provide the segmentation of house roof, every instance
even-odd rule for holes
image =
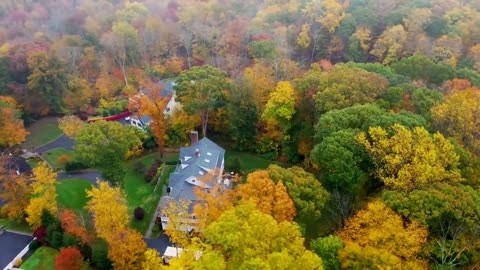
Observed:
[[[223,163],[225,150],[207,138],[204,138],[189,147],[181,147],[179,156],[180,162],[174,172],[170,174],[169,183],[171,190],[170,197],[177,201],[184,200],[193,201],[197,199],[194,193],[194,187],[197,186],[207,188],[211,188],[208,183],[201,182],[202,178],[217,168],[221,168]]]

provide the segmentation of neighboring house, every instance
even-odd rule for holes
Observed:
[[[168,102],[164,111],[164,116],[171,115],[174,109],[180,105],[176,101],[176,97],[174,89],[175,84],[175,80],[162,80],[158,84],[159,89],[161,87],[160,96],[168,99]],[[143,129],[149,125],[151,121],[151,118],[147,116],[136,116],[134,115],[126,119],[131,125],[141,129]],[[146,95],[150,95],[150,91],[145,88],[141,88],[138,94],[131,98],[139,96]]]
[[[168,226],[168,217],[162,214],[162,210],[169,205],[172,200],[177,202],[184,201],[191,202],[188,209],[192,216],[188,226],[182,229],[189,231],[194,229],[196,221],[193,212],[193,207],[197,201],[197,197],[194,192],[195,187],[202,188],[207,191],[217,185],[224,185],[229,187],[229,180],[222,180],[224,165],[224,158],[225,150],[207,138],[198,140],[198,131],[192,131],[190,135],[192,141],[190,147],[180,147],[179,162],[174,172],[170,174],[167,190],[167,194],[161,198],[159,210],[157,208],[157,213],[160,217],[163,230]]]

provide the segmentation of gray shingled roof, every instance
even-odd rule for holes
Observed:
[[[177,201],[184,200],[194,201],[197,199],[194,190],[195,185],[185,181],[191,177],[198,179],[207,174],[208,172],[221,167],[224,159],[225,150],[207,138],[203,138],[199,142],[194,144],[189,147],[184,147],[180,148],[180,153],[179,158],[181,163],[177,165],[176,171],[170,174],[169,183],[171,190],[170,197]],[[197,148],[200,154],[198,158],[195,155]]]

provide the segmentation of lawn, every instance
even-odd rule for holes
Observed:
[[[28,224],[15,221],[7,219],[0,219],[0,225],[4,225],[7,230],[13,230],[17,231],[30,233],[31,231],[31,230]]]
[[[240,152],[229,150],[227,150],[225,154],[225,166],[226,170],[231,169],[235,162],[235,159],[238,158],[240,170],[242,172],[248,173],[254,171],[258,169],[263,169],[267,168],[270,164],[276,164],[281,165],[277,162],[273,161],[263,158],[251,153],[244,152]]]
[[[38,164],[42,161],[37,158],[29,158],[31,159],[27,159],[26,161],[30,166],[32,169],[38,166]]]
[[[139,231],[140,233],[144,234],[148,228],[150,222],[162,193],[162,189],[157,189],[155,193],[153,192],[155,187],[153,183],[147,183],[144,179],[144,174],[135,171],[133,164],[138,161],[142,162],[145,166],[145,172],[149,168],[155,159],[160,157],[158,153],[154,153],[129,161],[127,165],[127,171],[124,182],[124,190],[126,191],[129,212],[133,218],[133,212],[136,207],[142,207],[145,211],[145,216],[143,220],[132,220],[132,227]],[[176,154],[168,154],[164,156],[163,160],[175,160],[179,156]]]
[[[87,202],[86,194],[85,189],[91,189],[93,185],[92,183],[86,180],[71,178],[73,179],[63,180],[59,181],[56,187],[58,196],[56,201],[62,206],[74,210],[78,211],[82,211]]]
[[[48,143],[58,138],[62,135],[62,131],[59,129],[58,125],[57,118],[53,117],[46,117],[48,118],[43,118],[37,121],[27,128],[28,132],[30,132],[25,141],[22,145],[23,148],[30,150]]]
[[[54,169],[64,169],[64,164],[60,164],[58,161],[58,158],[63,155],[67,155],[70,159],[70,160],[74,160],[75,159],[74,152],[70,150],[67,150],[63,148],[55,148],[45,152],[42,154],[42,158],[46,160]]]
[[[54,270],[55,268],[54,263],[55,257],[59,252],[59,251],[50,247],[44,247],[46,246],[38,248],[35,252],[34,252],[32,256],[27,259],[21,266],[22,269],[27,270]]]

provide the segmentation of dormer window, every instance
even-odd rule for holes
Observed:
[[[208,156],[212,156],[212,153],[208,152],[207,153]]]
[[[205,162],[209,163],[211,161],[209,159],[205,159]]]

